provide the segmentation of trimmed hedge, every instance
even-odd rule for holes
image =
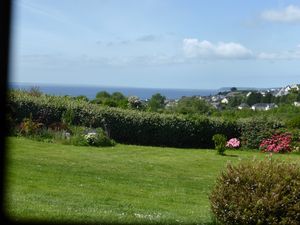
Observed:
[[[79,99],[75,100],[68,97],[43,95],[39,97],[31,96],[22,91],[12,91],[9,96],[8,103],[10,115],[18,123],[32,114],[33,120],[44,123],[46,125],[61,121],[62,116],[64,112],[69,111],[73,113],[71,124],[92,127],[102,127],[109,135],[113,139],[121,143],[158,146],[183,147],[213,148],[212,136],[217,133],[223,134],[228,138],[239,137],[240,133],[238,125],[234,122],[219,120],[213,120],[206,117],[189,118],[182,115],[171,115],[130,110],[115,108],[103,107],[83,101]]]

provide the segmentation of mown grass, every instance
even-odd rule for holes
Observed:
[[[227,156],[220,156],[213,150],[183,149],[118,145],[114,147],[97,148],[93,147],[79,147],[38,142],[22,138],[8,138],[5,203],[7,214],[12,220],[24,221],[28,220],[90,223],[127,223],[162,224],[213,224],[208,197],[217,176],[225,167],[227,162],[236,163],[243,160],[266,157],[266,154],[250,151],[227,151]],[[293,160],[300,160],[300,155],[294,154],[272,156]]]

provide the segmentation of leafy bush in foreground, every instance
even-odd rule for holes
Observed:
[[[278,160],[266,159],[262,161],[243,162],[236,166],[228,165],[226,169],[217,180],[215,187],[210,196],[211,208],[215,216],[222,224],[229,225],[254,225],[258,224],[271,225],[299,225],[300,217],[300,168],[299,164],[280,161]]]

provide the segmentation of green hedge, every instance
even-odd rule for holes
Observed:
[[[23,118],[29,117],[32,113],[32,119],[48,125],[61,120],[62,114],[68,110],[74,113],[72,124],[90,127],[101,127],[107,131],[110,137],[120,143],[157,146],[186,147],[213,148],[212,136],[217,133],[224,134],[227,138],[240,137],[239,126],[234,122],[208,119],[207,117],[191,118],[179,115],[169,115],[163,114],[120,109],[116,108],[103,107],[80,100],[75,100],[68,97],[43,95],[39,97],[32,96],[25,92],[19,91],[12,91],[8,100],[8,104],[11,117],[17,122],[21,122]]]

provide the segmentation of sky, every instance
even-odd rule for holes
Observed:
[[[45,84],[110,86],[133,87],[166,88],[216,89],[223,87],[279,87],[300,82],[300,0],[253,0],[249,1],[233,0],[89,0],[13,0],[13,9],[11,60],[11,72],[10,81]]]

